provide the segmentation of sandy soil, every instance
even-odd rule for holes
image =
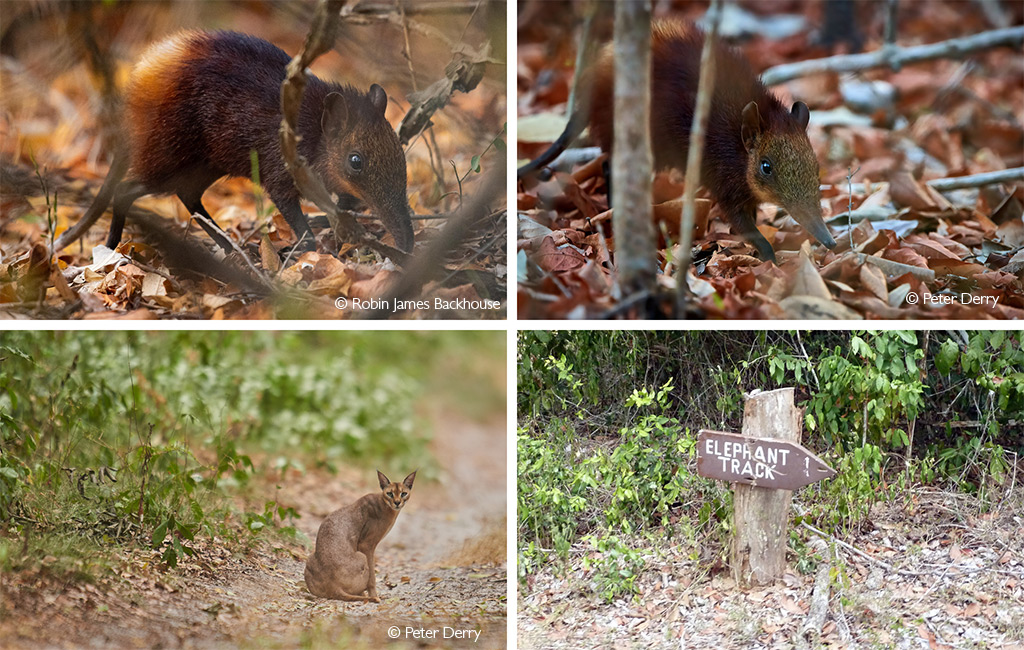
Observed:
[[[434,451],[443,469],[440,482],[417,481],[409,503],[377,550],[377,578],[381,604],[346,603],[313,598],[304,587],[303,572],[307,550],[300,545],[288,547],[266,544],[239,558],[217,543],[200,545],[197,554],[172,573],[162,572],[147,552],[120,556],[120,575],[91,584],[61,584],[43,575],[4,576],[2,592],[9,615],[0,624],[0,648],[211,648],[232,647],[461,648],[506,648],[505,422],[498,421],[488,425],[451,421],[435,425]],[[313,471],[289,481],[272,498],[302,514],[297,526],[312,540],[322,519],[337,507],[377,488],[373,470],[344,470],[339,477]],[[393,478],[405,476],[407,468],[380,468]],[[397,625],[397,639],[388,633]]]

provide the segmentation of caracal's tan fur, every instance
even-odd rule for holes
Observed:
[[[316,596],[347,601],[381,602],[377,594],[374,561],[375,548],[390,530],[410,495],[416,472],[411,473],[400,483],[393,483],[381,472],[377,471],[381,493],[365,495],[356,501],[333,512],[323,521],[317,533],[315,551],[308,559],[305,569],[305,582],[310,592]]]

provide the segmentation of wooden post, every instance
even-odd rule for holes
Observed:
[[[788,543],[788,522],[792,491],[736,483],[734,487],[733,534],[730,552],[730,564],[734,578],[740,586],[753,586],[767,584],[782,576],[785,569],[785,556]],[[773,438],[800,443],[802,430],[800,409],[795,408],[793,388],[784,388],[751,396],[745,403],[742,430],[743,435],[753,438]]]

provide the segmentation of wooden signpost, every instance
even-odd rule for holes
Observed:
[[[698,439],[698,472],[701,476],[767,488],[793,490],[836,475],[834,471],[813,453],[798,444],[781,439],[749,438],[739,434],[701,430]]]
[[[698,439],[698,475],[734,482],[734,531],[730,552],[730,562],[732,573],[738,584],[746,586],[767,584],[782,576],[785,569],[785,553],[788,541],[787,527],[792,491],[820,480],[834,476],[835,472],[810,451],[801,446],[801,410],[794,406],[794,389],[786,388],[752,395],[745,403],[742,434],[701,430]]]

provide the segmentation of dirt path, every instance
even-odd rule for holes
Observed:
[[[503,420],[484,426],[468,422],[449,421],[435,426],[434,452],[443,469],[440,482],[417,481],[409,503],[377,550],[377,577],[381,604],[346,603],[313,598],[304,587],[305,548],[260,547],[243,558],[234,557],[220,545],[205,546],[174,575],[158,573],[147,554],[123,558],[119,579],[104,579],[98,584],[60,585],[41,577],[18,575],[13,586],[5,579],[4,597],[12,597],[13,613],[0,623],[0,647],[25,648],[121,647],[218,648],[228,646],[386,648],[506,648],[505,441]],[[281,487],[275,499],[300,511],[299,528],[312,540],[321,521],[329,512],[377,487],[372,471],[361,470],[336,477],[313,471]],[[404,476],[406,468],[380,468]],[[397,626],[396,640],[388,631]]]

